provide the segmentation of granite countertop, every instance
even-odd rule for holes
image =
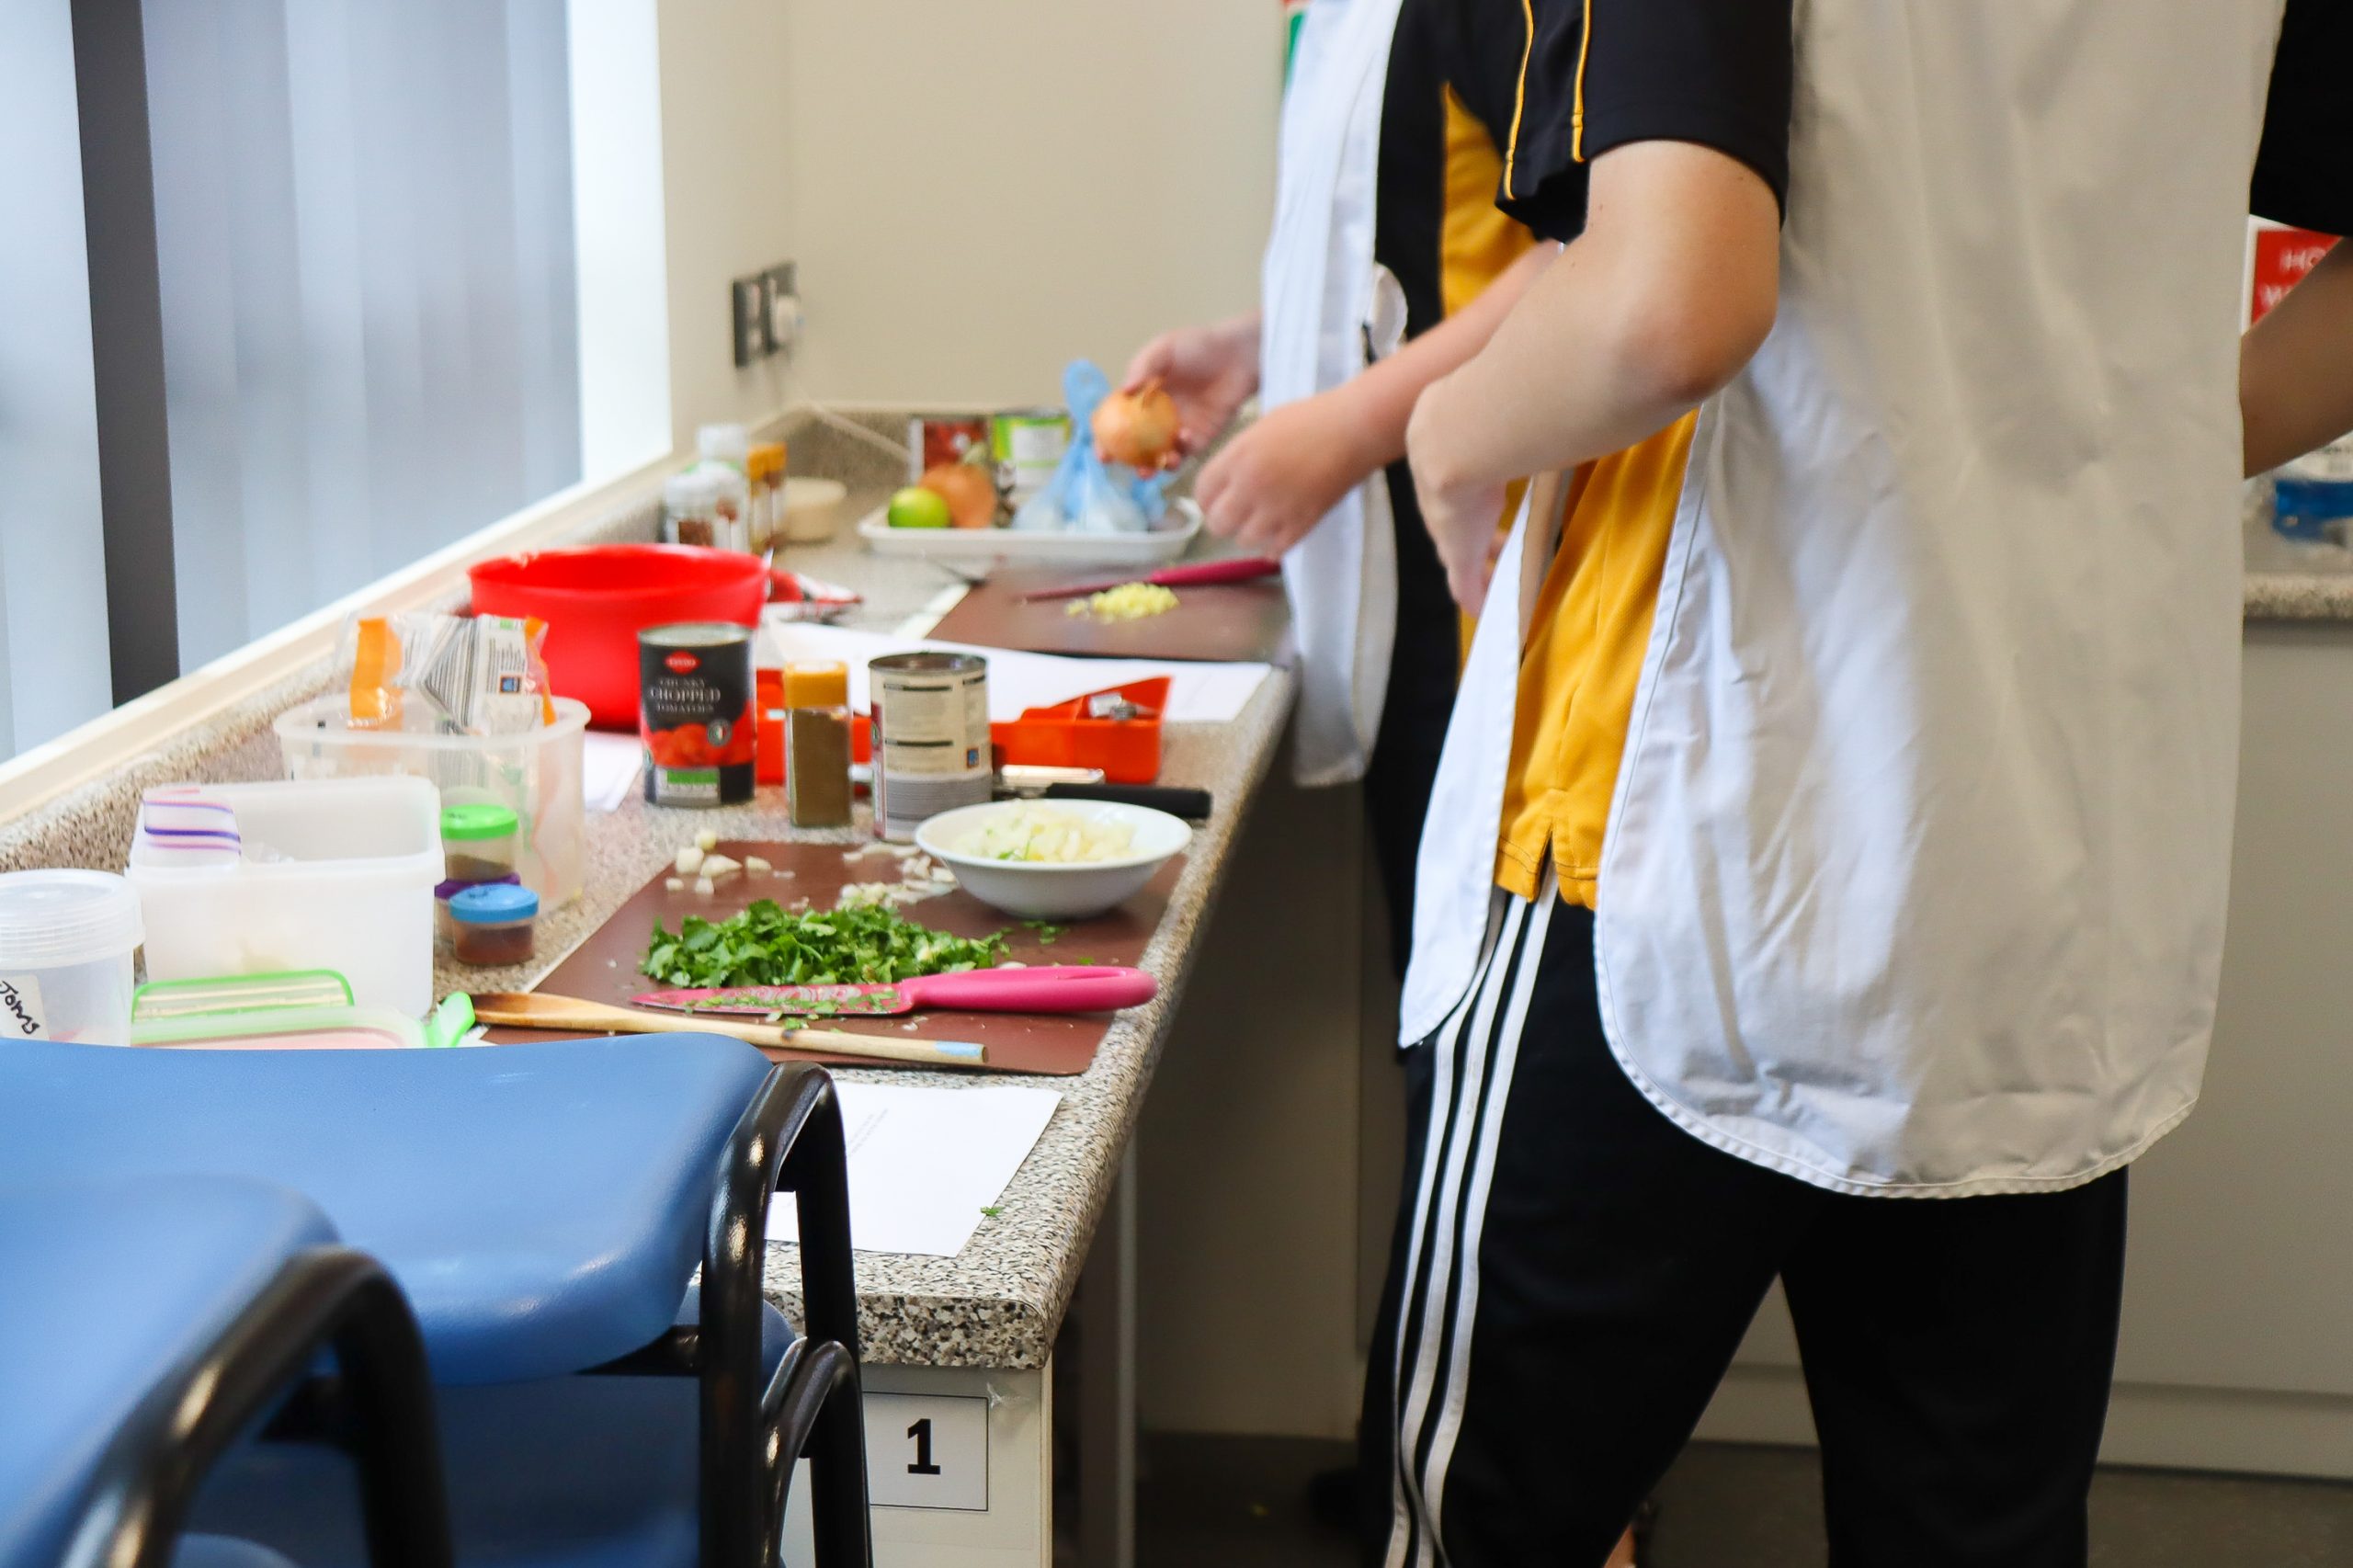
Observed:
[[[1120,1014],[1085,1074],[1060,1078],[897,1069],[832,1069],[838,1078],[961,1088],[1018,1083],[1056,1090],[1063,1100],[998,1205],[956,1258],[857,1254],[862,1355],[871,1362],[1028,1369],[1044,1365],[1101,1215],[1244,815],[1276,752],[1294,693],[1291,675],[1279,668],[1231,725],[1170,725],[1165,734],[1162,782],[1208,788],[1217,803],[1214,817],[1197,831],[1162,922],[1140,962],[1163,983],[1153,1004]],[[544,973],[705,828],[729,838],[861,842],[861,831],[801,832],[790,828],[779,788],[762,787],[750,804],[710,811],[652,807],[634,795],[616,811],[587,815],[584,892],[574,903],[541,919],[535,961],[511,969],[471,969],[442,960],[435,991],[523,989]],[[792,467],[847,477],[851,492],[837,539],[827,545],[790,547],[788,565],[858,588],[866,599],[848,624],[887,631],[923,608],[957,580],[938,566],[864,552],[850,528],[903,479],[852,441],[820,431],[795,435]],[[771,1243],[766,1271],[767,1296],[799,1322],[797,1248]]]
[[[2335,570],[2250,570],[2245,578],[2245,618],[2249,621],[2353,621],[2353,568]]]
[[[2302,543],[2281,538],[2272,527],[2272,494],[2269,481],[2259,479],[2244,487],[2242,521],[2245,561],[2244,618],[2249,621],[2353,621],[2353,551],[2336,544]]]

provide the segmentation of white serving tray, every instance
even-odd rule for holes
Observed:
[[[999,562],[1058,565],[1125,566],[1165,563],[1181,557],[1199,534],[1203,519],[1198,505],[1188,497],[1172,500],[1164,526],[1142,533],[1113,534],[1018,531],[1008,528],[970,529],[895,528],[887,524],[887,508],[878,508],[858,522],[857,533],[879,554],[918,557],[979,566]]]

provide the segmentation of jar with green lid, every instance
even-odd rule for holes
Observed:
[[[470,883],[497,881],[517,875],[519,851],[519,820],[514,810],[494,803],[471,803],[445,807],[440,815],[439,826],[445,852],[445,881]]]

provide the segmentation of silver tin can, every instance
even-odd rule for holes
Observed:
[[[987,801],[991,798],[992,761],[984,658],[974,654],[926,652],[881,656],[870,662],[869,695],[872,727],[872,796],[874,830],[879,838],[909,843],[921,822],[948,810]]]
[[[1004,411],[992,415],[989,424],[990,449],[999,489],[1015,511],[1051,481],[1072,444],[1073,423],[1069,414],[1056,407]]]

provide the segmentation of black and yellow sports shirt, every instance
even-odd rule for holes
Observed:
[[[1429,36],[1467,112],[1497,130],[1501,154],[1494,203],[1538,236],[1567,242],[1584,229],[1590,162],[1616,146],[1665,139],[1708,145],[1747,165],[1785,201],[1792,66],[1790,0],[1459,0],[1434,6]],[[1562,535],[1524,642],[1511,762],[1496,848],[1495,881],[1522,897],[1534,897],[1549,856],[1567,900],[1592,905],[1603,835],[1650,631],[1693,426],[1688,416],[1641,444],[1582,467],[1570,485]]]

